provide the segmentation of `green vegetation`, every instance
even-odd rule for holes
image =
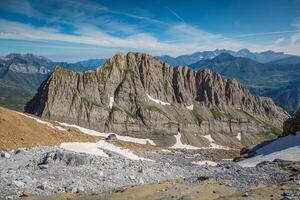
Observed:
[[[221,111],[217,108],[210,108],[210,112],[211,112],[215,120],[216,119],[221,119],[223,116],[224,118],[224,116]]]
[[[248,119],[249,119],[256,122],[256,123],[261,124],[266,128],[270,128],[271,133],[277,136],[281,136],[282,134],[282,130],[279,128],[275,126],[271,123],[269,122],[264,120],[257,116],[255,116],[246,111],[242,109],[238,109],[236,110],[248,117]]]
[[[91,105],[102,108],[108,110],[108,109],[104,104],[100,103],[90,100],[85,97],[80,97],[81,99],[82,100],[86,102]]]
[[[169,119],[169,118],[166,112],[157,106],[153,104],[146,104],[148,105],[144,106],[144,109],[147,110],[158,112],[163,115]]]
[[[132,112],[121,107],[115,103],[114,104],[112,107],[112,112],[118,111],[123,112],[125,112],[129,118],[136,120],[137,118],[136,114]]]
[[[114,103],[111,109],[112,112],[121,111],[119,112],[124,112],[128,115],[127,116],[133,119],[137,119],[137,118],[136,114],[130,111],[123,108],[115,103]],[[82,100],[86,102],[90,105],[96,106],[109,111],[109,108],[101,102],[101,103],[96,102],[88,99],[85,97],[80,97]]]
[[[137,119],[137,118],[136,114],[131,112],[132,111],[124,110],[128,117],[132,118],[133,119]]]
[[[200,126],[204,119],[203,118],[199,113],[193,110],[193,112],[192,112],[194,116],[195,120],[196,123]]]

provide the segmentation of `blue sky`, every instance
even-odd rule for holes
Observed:
[[[74,61],[91,58],[102,58],[109,57],[117,52],[138,51],[145,52],[155,55],[166,54],[176,56],[183,54],[188,54],[198,51],[220,49],[224,48],[234,50],[245,48],[255,51],[263,51],[267,50],[282,51],[287,53],[300,55],[300,0],[210,0],[206,1],[198,0],[173,1],[169,0],[160,1],[156,0],[146,1],[126,0],[81,0],[49,0],[45,1],[37,0],[0,0],[0,54],[4,55],[12,52],[21,53],[33,53],[45,56],[56,61]]]

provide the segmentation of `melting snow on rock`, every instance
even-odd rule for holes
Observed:
[[[204,147],[202,148],[211,149],[220,149],[229,150],[230,148],[228,147],[216,144],[214,139],[212,138],[210,134],[207,135],[201,136],[207,139],[208,141],[209,139],[210,145],[209,147]]]
[[[187,109],[192,110],[193,110],[194,105],[193,104],[191,105],[186,107]]]
[[[240,142],[241,140],[241,133],[239,132],[236,137]]]
[[[112,97],[110,97],[109,106],[110,109],[112,109],[114,101],[114,96]]]
[[[199,147],[191,146],[192,145],[183,144],[181,141],[181,133],[180,135],[179,131],[177,135],[175,135],[176,141],[176,143],[172,146],[169,148],[180,149],[200,149]]]
[[[147,95],[147,96],[150,100],[156,102],[154,103],[160,104],[164,106],[167,105],[172,105],[170,103],[166,102],[164,102],[160,100],[153,98],[148,94]]]

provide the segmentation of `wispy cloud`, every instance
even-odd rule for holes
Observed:
[[[175,11],[170,8],[166,6],[164,7],[173,14],[176,18],[182,22],[186,23],[185,22],[185,21],[181,16],[180,18],[180,14],[179,16]]]
[[[40,20],[38,25],[34,23],[25,23],[21,21],[14,21],[6,19],[0,19],[0,39],[8,39],[32,41],[55,41],[89,45],[91,47],[78,47],[78,49],[83,48],[113,48],[117,51],[122,50],[132,50],[148,52],[154,54],[168,54],[173,56],[205,50],[209,50],[219,48],[225,48],[235,50],[242,48],[248,48],[252,50],[258,51],[270,49],[299,54],[300,36],[300,23],[296,22],[291,25],[293,29],[280,31],[249,33],[237,35],[225,36],[221,34],[208,32],[200,27],[187,23],[179,14],[169,7],[165,7],[170,13],[176,17],[176,22],[172,21],[164,21],[149,15],[144,15],[110,8],[97,2],[79,0],[75,1],[69,0],[62,0],[44,1],[41,8],[40,1],[17,0],[13,1],[9,0],[2,0],[0,9],[6,10],[32,18]],[[272,42],[262,44],[250,42],[253,39],[271,36],[275,38]],[[69,47],[61,46],[61,48],[71,48],[76,49],[76,46]],[[70,26],[70,30],[65,30],[66,25]],[[151,29],[144,29],[145,25]],[[160,30],[155,33],[154,29]],[[45,11],[41,12],[43,6]]]

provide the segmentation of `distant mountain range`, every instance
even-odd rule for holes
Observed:
[[[283,59],[291,57],[293,57],[293,59],[297,60],[297,58],[300,59],[300,57],[287,54],[285,54],[282,52],[267,51],[263,52],[252,52],[247,49],[242,49],[238,51],[234,51],[223,49],[217,49],[213,51],[211,51],[195,52],[195,53],[188,55],[183,55],[176,57],[175,58],[167,55],[159,56],[157,58],[173,66],[181,65],[180,66],[190,65],[199,61],[204,60],[211,59],[223,53],[226,53],[231,55],[235,57],[243,57],[252,59],[258,62],[265,63],[266,63]]]

